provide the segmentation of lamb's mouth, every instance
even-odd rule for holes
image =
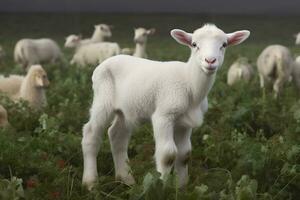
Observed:
[[[217,67],[213,67],[211,66],[209,67],[204,67],[202,68],[205,73],[209,74],[213,74],[215,71],[216,73]]]

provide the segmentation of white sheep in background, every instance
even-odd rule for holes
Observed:
[[[40,109],[47,105],[47,101],[45,93],[45,88],[49,86],[49,81],[47,77],[47,74],[41,65],[32,65],[29,69],[26,76],[12,75],[8,77],[0,76],[0,91],[6,95],[13,100],[17,100],[22,99],[28,101],[30,106],[36,109]]]
[[[68,48],[75,48],[79,46],[80,45],[84,45],[93,43],[104,42],[106,39],[111,37],[112,36],[111,29],[112,26],[104,24],[100,24],[98,25],[94,25],[95,30],[91,38],[87,38],[83,39],[82,40],[81,35],[78,35],[72,34],[66,37],[65,47]]]
[[[146,51],[146,47],[148,36],[153,34],[155,33],[155,29],[153,28],[146,30],[148,29],[142,28],[137,28],[136,30],[135,28],[134,41],[136,44],[135,50],[133,54],[133,56],[142,58],[146,58],[148,57]],[[125,54],[125,49],[123,51]]]
[[[5,57],[6,54],[2,46],[0,44],[0,60],[4,57]]]
[[[271,45],[267,47],[266,47],[259,56],[257,60],[257,66],[260,80],[260,84],[261,88],[265,88],[265,82],[270,80],[273,84],[273,89],[275,93],[275,95],[274,93],[275,99],[279,95],[285,82],[289,80],[293,69],[294,61],[291,54],[289,49],[288,48],[281,45]]]
[[[15,46],[14,52],[14,56],[15,62],[20,64],[22,65],[24,69],[26,69],[30,66],[35,64],[39,64],[45,62],[49,62],[53,63],[62,58],[62,54],[60,49],[57,43],[51,39],[47,38],[43,38],[41,39],[23,39],[19,40]]]
[[[8,118],[6,109],[1,105],[0,106],[0,127],[4,127],[8,125],[9,124],[8,122]]]
[[[247,58],[243,57],[241,57],[231,65],[228,71],[227,76],[227,84],[231,86],[232,85],[237,82],[241,80],[243,80],[247,82],[249,82],[252,77],[254,73],[253,71],[253,67],[249,63]]]
[[[300,32],[294,35],[296,39],[295,43],[296,45],[300,45]]]
[[[76,51],[70,63],[71,65],[76,64],[80,66],[93,65],[98,64],[102,62],[106,59],[113,56],[120,54],[120,48],[118,44],[116,43],[106,42],[103,42],[99,43],[94,43],[80,46]]]
[[[202,125],[203,117],[208,108],[207,96],[215,80],[216,72],[221,66],[223,62],[226,46],[239,44],[249,36],[250,31],[242,31],[226,34],[214,25],[208,24],[192,33],[186,33],[185,31],[176,29],[171,31],[172,37],[178,42],[191,48],[191,56],[187,62],[181,62],[177,61],[165,62],[154,61],[125,55],[119,55],[106,60],[95,69],[92,78],[94,95],[93,102],[90,112],[90,120],[84,125],[83,130],[82,148],[84,161],[83,184],[91,189],[97,177],[97,157],[102,137],[108,124],[113,120],[108,132],[115,168],[116,178],[128,184],[135,183],[128,164],[127,148],[133,126],[145,120],[151,120],[153,125],[155,144],[155,157],[157,170],[161,173],[162,177],[169,173],[173,165],[179,178],[179,185],[182,186],[188,182],[188,170],[187,163],[191,149],[190,137],[193,128]]]

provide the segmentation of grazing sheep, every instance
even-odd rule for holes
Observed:
[[[78,47],[70,63],[71,65],[76,64],[80,66],[93,65],[98,64],[102,62],[106,59],[115,55],[121,54],[120,53],[120,48],[118,44],[116,43],[106,42],[102,42],[100,43],[95,43],[84,45]]]
[[[5,57],[6,54],[2,46],[0,44],[0,58],[1,60],[4,56]]]
[[[60,59],[61,59],[62,55],[61,51],[59,47],[56,42],[51,39],[45,38],[41,38],[43,39],[23,39],[19,40],[15,46],[14,53],[14,58],[15,62],[20,64],[22,65],[24,69],[26,69],[30,66],[35,64],[39,64],[43,62],[49,62],[53,63]]]
[[[147,40],[149,35],[151,35],[155,33],[155,29],[153,28],[146,30],[148,29],[142,28],[139,28],[135,29],[134,41],[136,44],[135,50],[133,56],[143,58],[147,58],[146,47]]]
[[[249,63],[247,58],[243,57],[241,58],[240,58],[231,65],[227,74],[227,84],[231,86],[232,85],[237,82],[241,80],[243,80],[247,82],[249,82],[254,72],[253,73],[253,68]]]
[[[300,32],[296,34],[295,35],[296,40],[295,43],[296,45],[300,45]]]
[[[187,165],[191,149],[190,137],[193,128],[202,125],[203,117],[208,108],[207,96],[215,80],[216,72],[222,65],[226,47],[243,42],[249,35],[250,31],[242,31],[226,34],[214,25],[208,24],[192,33],[187,33],[183,30],[175,29],[171,31],[172,37],[181,44],[188,46],[191,50],[191,55],[187,63],[178,61],[162,62],[149,60],[126,55],[120,55],[107,59],[96,68],[92,76],[94,96],[92,106],[90,110],[90,118],[83,128],[82,148],[84,161],[83,184],[91,189],[97,177],[97,155],[99,150],[101,139],[108,124],[113,120],[108,132],[115,168],[116,178],[128,184],[132,184],[135,182],[128,164],[127,148],[133,126],[146,120],[151,120],[153,125],[155,144],[155,157],[157,170],[161,173],[162,177],[169,173],[173,165],[179,178],[179,185],[182,186],[188,182],[188,169]]]
[[[22,99],[28,101],[30,106],[36,109],[40,109],[48,104],[47,103],[45,92],[45,88],[49,86],[49,81],[47,77],[47,74],[41,65],[32,65],[29,69],[26,76],[12,75],[8,77],[0,77],[0,91],[6,94],[10,99],[17,100]]]
[[[275,93],[274,95],[276,99],[280,93],[285,82],[288,81],[291,76],[291,75],[293,68],[293,64],[294,62],[291,54],[289,49],[288,48],[281,45],[271,45],[267,47],[266,47],[259,56],[257,60],[257,66],[260,80],[260,84],[261,88],[265,88],[265,82],[270,80],[273,84],[273,89]]]
[[[1,105],[0,106],[0,127],[4,127],[8,125],[9,124],[8,121],[7,112],[5,108]]]

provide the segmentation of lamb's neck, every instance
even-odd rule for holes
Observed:
[[[145,56],[146,54],[146,43],[136,43],[135,51],[134,55],[138,57],[147,57]]]
[[[95,31],[91,38],[91,41],[94,42],[104,42],[105,39],[103,35],[96,32]]]
[[[193,104],[197,104],[201,103],[203,99],[207,96],[214,83],[215,79],[215,73],[210,75],[211,74],[206,74],[201,68],[201,66],[197,65],[194,60],[190,58],[187,64],[186,71],[187,69],[187,80],[189,83],[191,92],[192,100]]]

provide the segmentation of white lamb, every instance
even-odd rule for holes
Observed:
[[[294,61],[291,54],[289,49],[287,47],[280,45],[270,45],[262,51],[257,60],[257,66],[260,80],[260,84],[261,88],[265,88],[265,82],[270,80],[273,84],[274,95],[276,99],[280,93],[285,82],[289,80],[293,69]]]
[[[49,62],[53,63],[62,58],[62,54],[60,49],[57,43],[51,39],[47,38],[43,38],[41,39],[23,39],[19,40],[15,46],[14,52],[14,56],[15,62],[20,64],[22,65],[24,69],[26,69],[30,66],[35,64],[39,64],[45,62]]]
[[[128,163],[127,147],[133,127],[142,121],[151,120],[153,125],[155,144],[155,156],[157,171],[161,173],[162,177],[169,173],[173,165],[179,178],[179,185],[182,186],[188,182],[188,169],[187,164],[191,149],[190,137],[193,128],[202,125],[203,117],[208,108],[207,96],[215,80],[216,72],[221,66],[223,62],[226,46],[242,43],[249,35],[250,31],[242,31],[226,34],[214,25],[209,24],[191,33],[176,29],[171,31],[172,37],[178,42],[191,48],[191,55],[187,63],[178,61],[164,62],[155,61],[124,55],[119,55],[106,60],[95,69],[92,78],[94,95],[93,102],[90,112],[90,120],[84,125],[83,130],[82,148],[84,161],[83,184],[91,189],[97,177],[97,155],[99,150],[101,139],[108,124],[113,120],[108,132],[115,168],[116,178],[128,184],[132,184],[135,182]]]
[[[72,34],[66,37],[66,41],[64,46],[67,48],[78,48],[79,46],[93,43],[104,42],[106,39],[111,37],[112,36],[111,29],[112,26],[111,26],[104,24],[94,25],[95,29],[94,32],[91,38],[82,39],[81,35],[78,35]]]
[[[240,58],[231,65],[228,71],[227,76],[227,84],[231,86],[232,85],[241,80],[243,80],[247,82],[249,82],[253,75],[253,67],[249,63],[247,58],[243,57],[241,58]]]
[[[116,43],[106,42],[102,42],[100,43],[95,43],[84,45],[79,46],[76,50],[75,54],[74,54],[70,64],[76,64],[82,67],[88,65],[93,65],[98,64],[102,62],[106,59],[113,56],[120,54],[120,48],[118,44]]]
[[[1,105],[0,106],[0,127],[4,127],[8,125],[9,124],[8,122],[8,118],[6,109]]]
[[[300,32],[294,35],[296,39],[295,43],[296,45],[300,45]]]
[[[49,81],[47,77],[47,74],[41,65],[32,65],[29,69],[26,76],[12,75],[8,77],[0,76],[0,92],[4,93],[13,100],[17,100],[22,99],[28,101],[30,106],[36,109],[40,109],[47,105],[47,101],[45,93],[45,88],[49,86]]]
[[[146,30],[148,29],[142,28],[138,28],[133,31],[135,31],[134,40],[135,44],[136,42],[135,52],[134,50],[133,56],[142,58],[146,58],[148,57],[146,51],[146,46],[148,38],[148,36],[153,34],[155,33],[155,29],[153,28]],[[125,50],[122,51],[125,52]]]

